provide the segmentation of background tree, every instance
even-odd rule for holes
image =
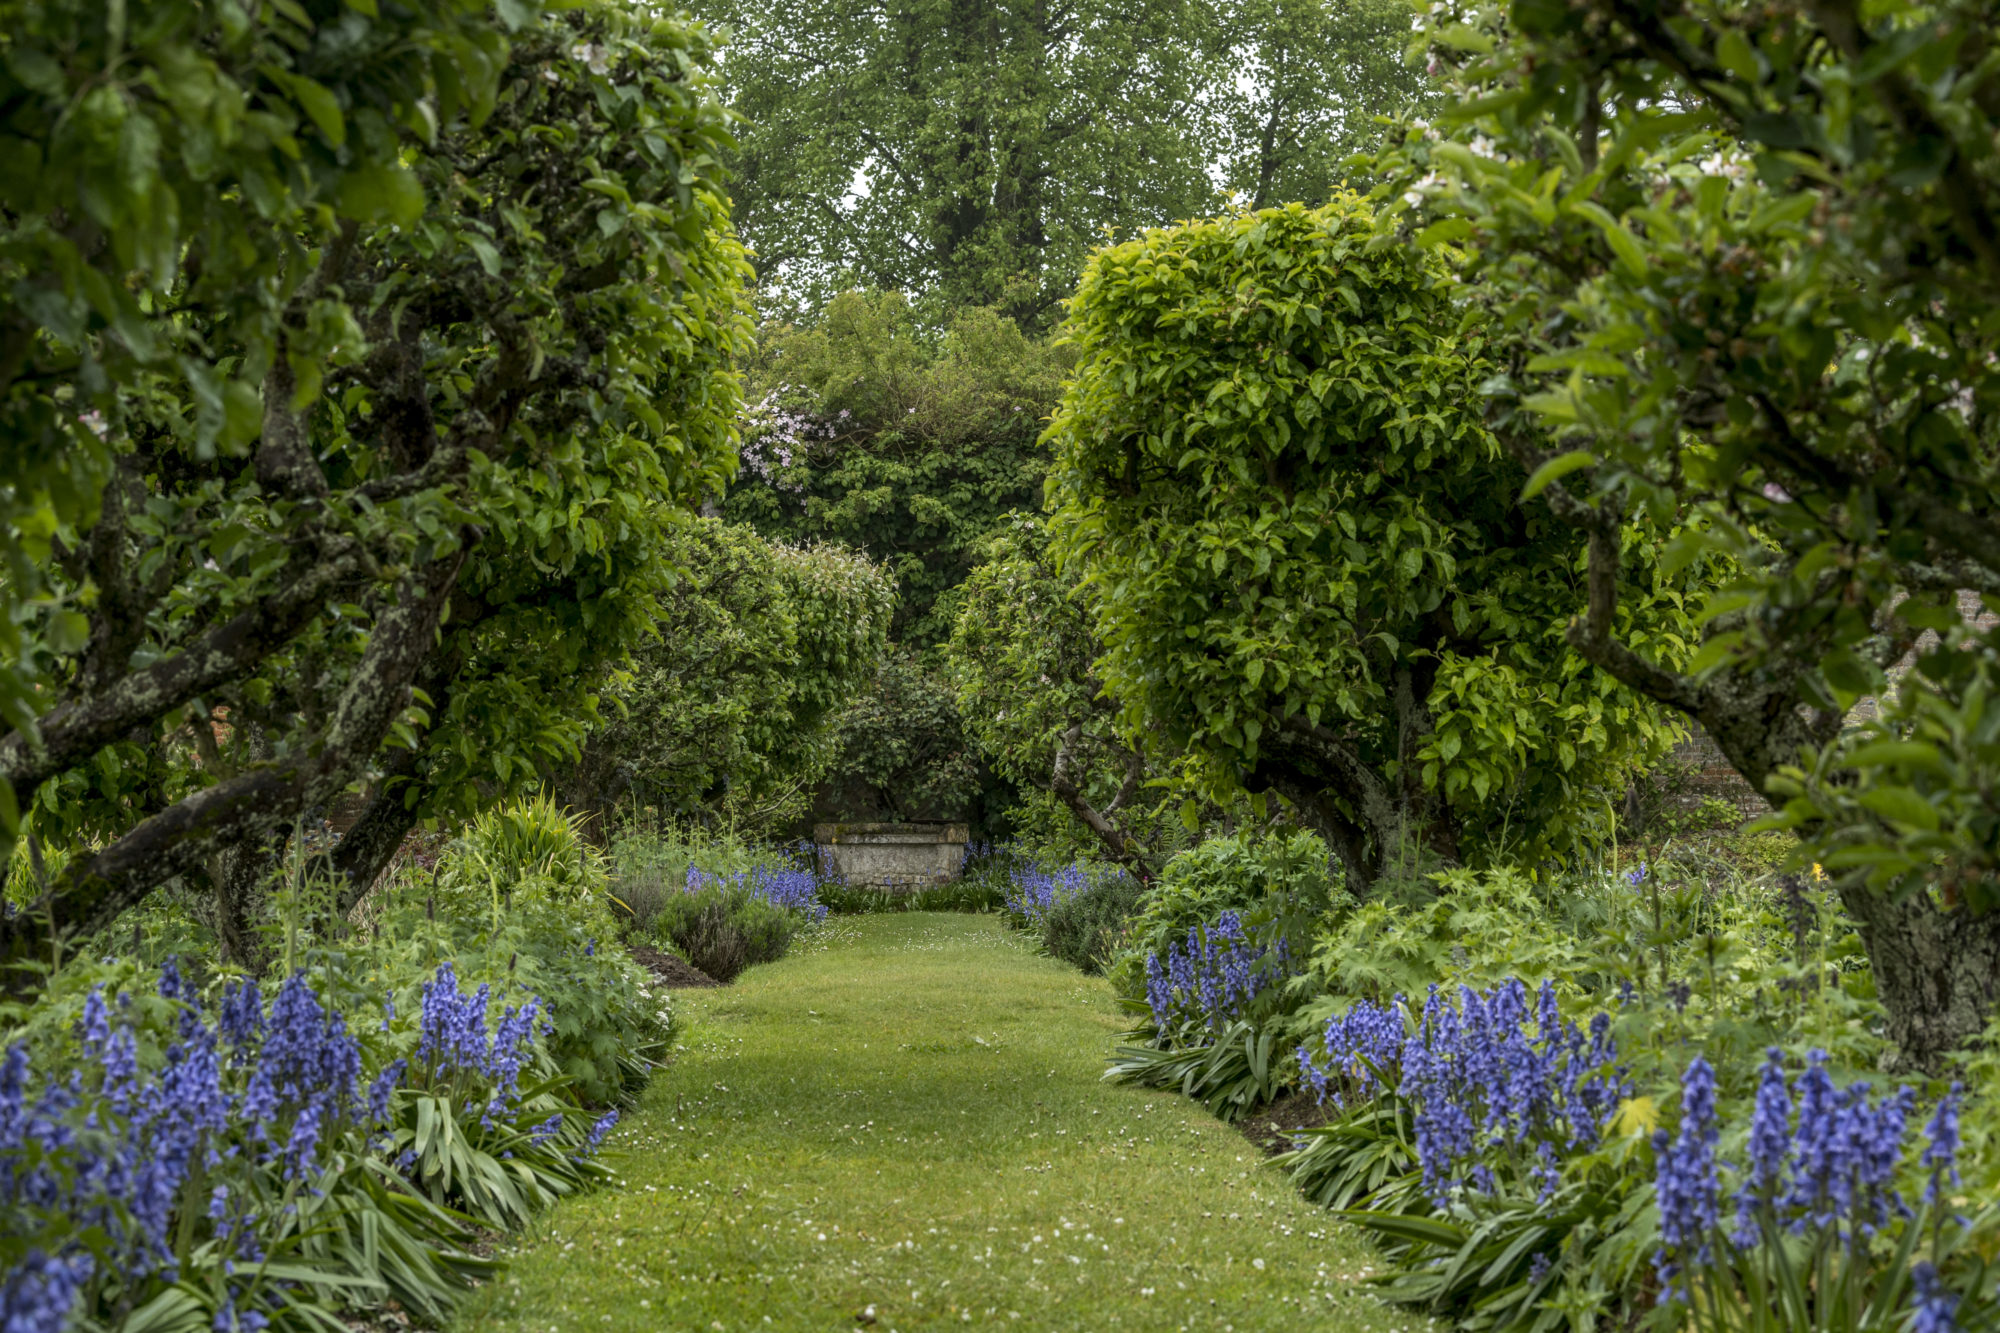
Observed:
[[[1514,505],[1525,474],[1481,425],[1476,389],[1486,374],[1485,340],[1444,263],[1383,237],[1368,209],[1349,199],[1313,211],[1297,206],[1161,230],[1095,256],[1071,309],[1071,335],[1083,360],[1049,431],[1057,453],[1049,485],[1058,550],[1091,588],[1104,684],[1124,708],[1128,733],[1151,727],[1207,763],[1213,791],[1276,789],[1324,834],[1358,889],[1419,850],[1453,861],[1572,853],[1633,769],[1659,756],[1677,735],[1670,713],[1572,655],[1563,644],[1563,624],[1583,602],[1583,535],[1571,524]],[[1656,576],[1657,530],[1641,522],[1621,529],[1621,628],[1672,661],[1686,653],[1690,631],[1680,588]]]
[[[1409,38],[1408,9],[1392,0],[903,0],[883,7],[838,0],[786,0],[776,5],[728,0],[711,12],[733,32],[726,68],[733,104],[747,117],[736,165],[738,224],[756,252],[764,301],[795,313],[818,308],[839,291],[858,285],[905,291],[945,309],[993,305],[1034,332],[1051,325],[1090,251],[1115,235],[1213,212],[1233,189],[1256,203],[1321,202],[1341,179],[1340,161],[1374,131],[1373,120],[1419,95],[1424,81],[1401,62]]]
[[[567,804],[606,817],[615,806],[653,807],[662,821],[718,806],[751,824],[768,825],[796,815],[833,758],[833,718],[876,676],[896,595],[892,580],[866,559],[836,547],[801,548],[764,541],[748,528],[700,518],[669,535],[665,558],[682,573],[658,599],[653,635],[607,686],[603,721],[593,730],[577,764],[560,771],[557,784]]]
[[[1536,462],[1542,429],[1561,431],[1564,450],[1540,468],[1549,507],[1592,537],[1591,610],[1569,632],[1576,649],[1638,690],[1700,721],[1740,772],[1776,802],[1807,857],[1830,869],[1866,943],[1901,1063],[1928,1066],[1983,1027],[2000,986],[2000,821],[1995,820],[1994,599],[2000,592],[2000,527],[1995,462],[2000,435],[2000,73],[1995,72],[1990,4],[1820,4],[1796,11],[1702,2],[1669,17],[1619,0],[1465,8],[1453,48],[1488,51],[1461,73],[1467,104],[1444,139],[1413,132],[1390,166],[1421,240],[1459,238],[1484,301],[1518,329],[1519,347],[1495,388],[1495,426]],[[1620,590],[1602,574],[1626,513],[1695,515],[1677,559],[1705,551],[1727,557],[1736,578],[1707,608],[1707,640],[1692,663],[1664,659],[1622,633]],[[1882,706],[1865,720],[1849,712],[1869,696]]]
[[[8,538],[27,572],[6,581],[28,686],[0,740],[0,779],[34,800],[36,826],[94,840],[3,927],[9,958],[47,957],[60,936],[100,929],[165,881],[210,882],[228,947],[244,955],[254,895],[297,822],[363,779],[377,794],[334,862],[354,892],[371,881],[417,816],[516,786],[579,743],[595,706],[586,682],[639,639],[662,581],[662,512],[721,484],[731,460],[743,267],[718,182],[724,115],[707,90],[708,40],[699,28],[597,5],[556,20],[509,8],[513,29],[474,10],[373,17],[343,6],[240,13],[169,5],[127,36],[113,12],[84,4],[47,9],[11,38],[8,151],[41,170],[7,174],[8,319],[39,323],[12,347],[6,410],[97,453],[103,497],[56,494],[47,467],[14,470]],[[174,214],[180,177],[220,201]],[[102,118],[76,143],[73,102]],[[90,260],[28,267],[48,247]]]
[[[724,3],[712,15],[733,33],[727,69],[732,103],[748,119],[737,164],[739,218],[757,253],[761,281],[776,280],[807,309],[854,284],[935,294],[946,307],[998,305],[1030,324],[1051,312],[1105,226],[1128,227],[1204,210],[1212,196],[1202,144],[1188,129],[1201,94],[1203,15],[1190,0],[1085,0],[1055,4],[984,0],[900,0],[884,8],[837,0],[785,0],[778,4]]]
[[[1071,359],[1065,349],[1024,333],[1008,318],[987,308],[953,311],[939,328],[922,320],[901,293],[849,292],[834,299],[816,321],[767,327],[750,370],[742,471],[722,502],[720,513],[780,542],[839,544],[883,563],[896,577],[900,597],[891,634],[895,646],[851,715],[843,720],[822,813],[844,817],[965,816],[1005,802],[964,731],[938,649],[951,630],[954,591],[980,560],[983,543],[1009,512],[1039,503],[1047,456],[1036,440]]]
[[[1105,695],[1094,666],[1103,649],[1093,633],[1093,618],[1075,578],[1059,572],[1050,554],[1044,524],[1035,516],[1017,515],[988,541],[987,559],[963,585],[947,659],[961,717],[996,770],[1028,792],[1045,792],[1075,820],[1102,855],[1150,881],[1157,870],[1156,849],[1148,847],[1142,802],[1159,794],[1145,789],[1154,772],[1143,751],[1120,736],[1115,726],[1117,705]]]
[[[1221,5],[1216,27],[1228,56],[1214,90],[1219,132],[1218,152],[1227,186],[1242,205],[1254,210],[1290,201],[1318,205],[1332,198],[1350,177],[1349,159],[1382,136],[1375,118],[1428,105],[1431,81],[1403,58],[1410,39],[1410,6],[1397,0],[1236,0]]]

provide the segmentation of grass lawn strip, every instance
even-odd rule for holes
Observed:
[[[1104,983],[1029,952],[992,917],[917,913],[838,919],[804,949],[725,990],[682,993],[686,1047],[606,1146],[619,1186],[559,1206],[514,1255],[510,1275],[467,1305],[463,1329],[584,1330],[935,1329],[993,1324],[1019,1329],[1417,1330],[1429,1323],[1378,1303],[1355,1280],[1369,1264],[1360,1240],[1298,1197],[1237,1133],[1177,1096],[1105,1085],[1098,1075],[1122,1020]]]

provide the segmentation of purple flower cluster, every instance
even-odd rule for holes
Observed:
[[[25,1045],[15,1044],[0,1062],[0,1212],[16,1230],[51,1237],[6,1278],[4,1309],[7,1333],[60,1329],[107,1260],[120,1281],[175,1280],[174,1215],[188,1182],[235,1160],[274,1171],[282,1181],[310,1185],[318,1176],[321,1144],[350,1127],[370,1128],[381,1100],[360,1098],[361,1052],[340,1014],[328,1012],[302,975],[285,982],[266,1014],[254,982],[230,986],[212,1017],[186,994],[177,969],[168,964],[159,991],[184,1007],[158,1071],[141,1069],[136,1031],[126,1022],[115,1023],[101,988],[88,994],[74,1031],[80,1058],[65,1078],[36,1078]],[[251,1233],[230,1210],[227,1189],[210,1192],[207,1212],[216,1236],[241,1260],[262,1260]],[[88,1250],[76,1237],[93,1233],[106,1239]],[[238,1326],[257,1327],[260,1316],[245,1311]]]
[[[1665,1130],[1656,1130],[1653,1139],[1657,1168],[1655,1187],[1662,1247],[1656,1261],[1662,1285],[1660,1300],[1665,1303],[1682,1293],[1680,1265],[1673,1261],[1678,1254],[1706,1264],[1714,1255],[1709,1239],[1717,1223],[1718,1207],[1715,1174],[1715,1146],[1719,1137],[1716,1120],[1714,1071],[1705,1059],[1698,1056],[1687,1067],[1682,1082],[1682,1114],[1678,1134],[1671,1139]]]
[[[521,1006],[505,1008],[490,1037],[486,1029],[491,987],[482,983],[471,995],[461,993],[452,962],[446,961],[424,986],[417,1060],[431,1078],[440,1079],[470,1073],[491,1084],[492,1091],[481,1121],[487,1128],[508,1109],[516,1094],[521,1069],[530,1055],[538,1024],[545,1033],[551,1026],[539,999],[531,998]]]
[[[1427,1192],[1441,1206],[1461,1185],[1491,1192],[1495,1163],[1509,1163],[1528,1174],[1545,1198],[1560,1181],[1559,1153],[1594,1145],[1627,1089],[1605,1013],[1594,1016],[1587,1034],[1561,1015],[1552,986],[1545,981],[1531,1006],[1525,984],[1515,977],[1485,993],[1462,986],[1455,1003],[1433,988],[1394,1061],[1398,1093],[1413,1105],[1415,1140]],[[1381,1058],[1390,1041],[1389,1021],[1379,1009],[1328,1031],[1329,1071],[1351,1070],[1356,1062],[1370,1059],[1387,1075],[1392,1066]],[[1532,1144],[1533,1162],[1521,1160]]]
[[[329,1008],[303,973],[283,981],[267,1004],[256,982],[230,983],[212,1007],[202,1003],[170,962],[162,971],[158,992],[178,1009],[157,1056],[142,1059],[142,1035],[129,1020],[131,997],[87,994],[61,1071],[38,1071],[24,1042],[0,1054],[0,1226],[24,1245],[0,1285],[0,1332],[58,1333],[92,1314],[107,1291],[125,1300],[144,1287],[200,1278],[180,1270],[189,1240],[223,1266],[263,1263],[264,1199],[321,1188],[334,1150],[386,1155],[395,1096],[410,1066],[398,1058],[368,1077],[363,1051],[344,1015]],[[487,986],[464,995],[448,962],[423,988],[416,1073],[495,1115],[516,1110],[520,1075],[547,1020],[544,1004],[533,998],[495,1014]],[[215,1291],[217,1328],[256,1330],[269,1318],[226,1280]],[[529,1136],[538,1145],[560,1133],[563,1118],[556,1114]],[[592,1154],[617,1117],[599,1121],[580,1155]],[[285,1284],[265,1281],[260,1300],[284,1301]]]
[[[1273,949],[1253,943],[1244,929],[1239,912],[1224,911],[1213,924],[1190,928],[1184,943],[1170,943],[1165,959],[1154,953],[1146,958],[1147,997],[1156,1030],[1164,1035],[1189,1022],[1209,1027],[1241,1014],[1243,1006],[1276,978],[1288,961],[1288,949],[1282,937]]]
[[[1364,1001],[1328,1019],[1321,1042],[1325,1063],[1304,1044],[1296,1048],[1302,1076],[1321,1105],[1331,1098],[1336,1106],[1346,1106],[1349,1098],[1371,1099],[1381,1086],[1380,1077],[1396,1077],[1407,1035],[1400,999],[1387,1007]]]
[[[823,921],[829,909],[817,899],[818,881],[811,870],[796,868],[774,870],[764,867],[728,875],[714,874],[689,865],[684,890],[692,894],[711,887],[724,886],[741,888],[779,908],[809,916],[814,922]]]
[[[1031,927],[1038,926],[1053,907],[1086,888],[1088,881],[1083,868],[1073,864],[1050,872],[1029,861],[1013,868],[1009,875],[1009,886],[1004,899],[1006,909],[1010,914],[1027,922]]]
[[[1677,1136],[1655,1131],[1656,1186],[1661,1222],[1661,1248],[1655,1260],[1663,1280],[1662,1301],[1686,1298],[1689,1267],[1712,1262],[1725,1170],[1739,1182],[1733,1196],[1735,1220],[1728,1241],[1744,1253],[1784,1236],[1817,1236],[1847,1247],[1914,1213],[1896,1182],[1916,1092],[1906,1085],[1878,1099],[1864,1080],[1838,1089],[1828,1072],[1826,1052],[1810,1051],[1805,1069],[1787,1084],[1782,1053],[1772,1047],[1759,1078],[1743,1163],[1731,1164],[1719,1160],[1713,1070],[1698,1056],[1682,1077],[1682,1119]],[[1931,1177],[1921,1196],[1926,1206],[1936,1205],[1946,1181],[1956,1181],[1958,1089],[1940,1101],[1926,1131],[1927,1145],[1919,1160]],[[1956,1298],[1938,1288],[1926,1295],[1920,1279],[1916,1318],[1920,1327],[1948,1330]]]

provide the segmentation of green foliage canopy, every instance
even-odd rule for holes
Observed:
[[[983,308],[954,311],[940,329],[925,324],[899,292],[851,292],[837,296],[811,325],[766,327],[748,371],[742,469],[722,505],[723,516],[750,524],[766,536],[795,543],[836,542],[888,563],[902,593],[894,630],[897,641],[929,648],[950,634],[950,614],[938,601],[978,563],[980,545],[1006,513],[1038,502],[1046,457],[1036,438],[1060,391],[1069,356],[1045,340],[1029,337],[1004,316]]]
[[[801,548],[764,541],[747,528],[704,517],[677,528],[666,538],[666,559],[682,573],[658,598],[654,635],[635,652],[632,665],[610,689],[604,719],[560,784],[570,802],[601,813],[625,797],[675,815],[726,797],[731,812],[765,822],[794,809],[833,758],[833,718],[874,676],[885,648],[896,589],[884,572],[866,559],[836,546]]]
[[[335,867],[365,887],[415,818],[518,787],[579,744],[594,706],[587,684],[649,627],[652,590],[669,578],[660,539],[671,511],[721,484],[731,464],[745,268],[718,175],[726,118],[708,90],[709,39],[699,27],[599,4],[544,20],[531,8],[362,11],[351,7],[152,7],[122,26],[123,6],[77,2],[39,8],[9,35],[3,144],[12,156],[0,247],[11,296],[0,320],[31,321],[0,377],[9,428],[6,622],[20,643],[0,750],[0,787],[33,799],[40,834],[97,842],[39,890],[46,908],[9,923],[8,952],[41,954],[49,931],[96,930],[165,879],[207,873],[222,899],[240,904],[291,827],[360,779],[377,791]],[[98,150],[72,143],[74,99],[103,117]]]
[[[1445,263],[1393,242],[1364,205],[1343,199],[1317,211],[1295,206],[1165,229],[1100,253],[1089,266],[1070,315],[1081,364],[1049,431],[1057,455],[1048,486],[1059,550],[1090,584],[1105,683],[1134,732],[1149,727],[1205,760],[1212,789],[1277,789],[1322,830],[1358,886],[1420,843],[1449,859],[1570,854],[1635,767],[1659,755],[1677,734],[1667,711],[1576,658],[1563,644],[1563,625],[1583,601],[1581,536],[1572,526],[1514,505],[1525,474],[1482,426],[1475,390],[1487,372],[1485,337]],[[1691,627],[1681,588],[1655,572],[1656,528],[1630,524],[1619,574],[1625,630],[1670,659],[1687,654]]]
[[[1094,664],[1101,651],[1078,581],[1056,569],[1043,522],[1034,516],[1016,515],[987,543],[987,559],[957,591],[957,617],[946,651],[947,667],[966,728],[998,772],[1023,788],[1048,792],[1101,843],[1104,853],[1150,880],[1153,868],[1136,815],[1151,769],[1142,750],[1127,743],[1115,727],[1117,709],[1098,681]]]
[[[1409,13],[1397,0],[1086,0],[1025,4],[1004,0],[899,0],[883,6],[840,0],[725,1],[712,15],[734,34],[725,71],[733,104],[747,116],[737,167],[739,222],[755,250],[767,301],[810,309],[855,283],[935,296],[942,308],[996,305],[1031,328],[1047,324],[1107,229],[1118,234],[1214,210],[1220,181],[1257,203],[1322,199],[1340,179],[1338,163],[1373,131],[1372,119],[1420,95],[1421,77],[1402,63]]]
[[[1617,0],[1468,6],[1435,35],[1441,65],[1461,64],[1462,108],[1434,132],[1415,128],[1388,160],[1382,197],[1421,242],[1456,241],[1484,302],[1520,334],[1495,386],[1495,427],[1527,461],[1570,474],[1541,494],[1604,549],[1626,513],[1697,515],[1673,559],[1724,556],[1736,574],[1707,610],[1707,639],[1692,662],[1674,661],[1629,638],[1610,588],[1572,636],[1579,650],[1635,688],[1701,721],[1745,777],[1776,800],[1810,857],[1839,874],[1845,905],[1861,921],[1902,1058],[1924,1063],[1981,1028],[2000,974],[2000,832],[1991,796],[2000,761],[1992,608],[2000,591],[2000,136],[2000,89],[1990,4],[1831,3],[1799,11],[1704,0],[1667,16]],[[1850,725],[1850,709],[1872,695],[1882,707]]]

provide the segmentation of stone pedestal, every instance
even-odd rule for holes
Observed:
[[[815,825],[814,837],[823,874],[840,878],[849,886],[910,892],[959,877],[969,833],[966,825],[951,823],[843,823]]]

